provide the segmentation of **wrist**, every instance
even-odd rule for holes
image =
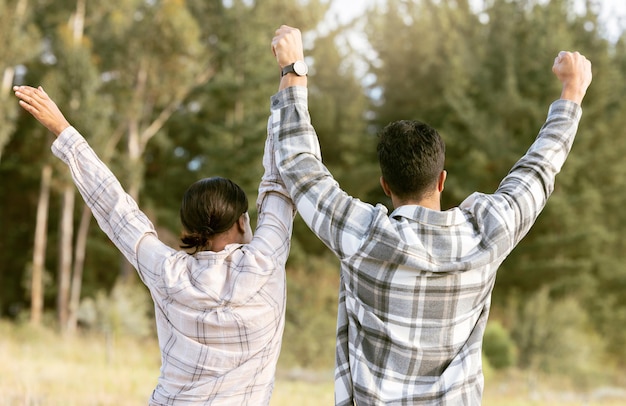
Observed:
[[[68,121],[65,121],[56,125],[52,128],[50,128],[50,131],[57,137],[64,131],[71,126]]]
[[[308,83],[308,79],[307,76],[299,76],[293,73],[289,73],[283,76],[282,76],[280,81],[279,90],[282,90],[288,87],[297,86],[307,87]]]
[[[585,90],[579,88],[573,87],[564,86],[562,90],[560,98],[565,100],[569,100],[574,102],[580,105],[585,95]]]

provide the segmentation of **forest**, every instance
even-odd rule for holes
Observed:
[[[342,187],[352,195],[370,203],[392,204],[381,191],[375,151],[377,131],[394,119],[418,119],[436,127],[446,141],[448,178],[441,207],[452,208],[474,191],[490,193],[530,145],[545,120],[550,103],[559,97],[561,85],[550,70],[559,50],[581,51],[592,63],[593,80],[582,106],[583,115],[573,149],[557,180],[555,191],[534,227],[499,269],[484,348],[485,362],[497,369],[511,367],[567,375],[583,384],[609,379],[626,371],[626,217],[626,80],[626,37],[610,38],[599,18],[598,2],[566,0],[391,0],[371,6],[364,14],[344,23],[328,17],[332,0],[108,0],[0,0],[0,209],[0,318],[14,325],[33,323],[70,336],[90,332],[144,337],[155,336],[151,299],[137,276],[98,227],[73,185],[67,168],[49,152],[53,136],[20,108],[11,90],[13,84],[42,85],[71,122],[82,133],[154,223],[162,240],[175,247],[180,244],[179,206],[183,192],[194,180],[217,175],[234,179],[254,203],[263,169],[261,162],[271,95],[278,90],[279,72],[269,46],[274,32],[282,23],[301,28],[305,40],[311,117],[320,141],[324,161]],[[339,263],[297,217],[287,270],[288,298],[281,364],[306,369],[333,368]],[[355,46],[354,35],[368,45]]]

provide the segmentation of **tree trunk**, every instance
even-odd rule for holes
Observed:
[[[127,193],[138,203],[144,175],[144,166],[142,158],[148,143],[165,124],[180,104],[194,88],[203,84],[210,80],[214,73],[213,68],[209,68],[198,74],[194,81],[174,94],[169,104],[165,106],[148,126],[141,127],[142,117],[139,109],[129,114],[127,131],[128,171],[128,185],[126,189]],[[144,59],[140,64],[133,91],[134,106],[143,106],[148,78],[148,62]],[[121,254],[120,272],[121,279],[125,282],[137,280],[133,267]]]
[[[82,274],[82,267],[84,263],[84,241],[82,252],[73,254],[72,242],[73,238],[73,216],[75,204],[74,184],[66,184],[64,192],[62,215],[61,239],[59,273],[59,288],[57,300],[59,323],[62,333],[74,333],[76,326],[76,313],[80,296],[80,290]],[[86,6],[85,8],[85,0],[77,0],[76,9],[70,20],[71,29],[73,34],[73,46],[80,47],[83,38]],[[79,96],[74,94],[70,102],[70,106],[76,106],[71,109],[77,109],[80,104]],[[89,221],[84,226],[85,210],[84,208],[80,226],[86,228],[85,233],[88,231]],[[76,256],[74,268],[72,268],[72,256]],[[77,250],[80,243],[77,239]],[[89,209],[86,214],[90,216]]]
[[[73,13],[71,24],[72,22],[73,41],[75,46],[77,46],[81,43],[83,35],[84,29],[84,24],[86,8],[85,5],[85,0],[77,0],[76,11],[74,15]]]
[[[42,169],[40,192],[37,209],[35,235],[32,272],[31,287],[31,315],[30,319],[32,324],[40,325],[43,311],[43,278],[45,257],[47,238],[47,228],[51,178],[52,176],[52,167],[48,163]]]
[[[11,87],[14,79],[15,69],[12,67],[5,68],[0,86],[0,108],[6,111],[1,116],[6,121],[0,131],[0,160],[2,157],[2,153],[5,145],[7,144],[14,129],[14,125],[11,120],[6,119],[10,116],[8,106],[10,102],[7,100],[10,96]]]
[[[77,235],[75,247],[75,254],[70,295],[69,311],[68,330],[68,334],[73,334],[77,331],[78,317],[78,312],[80,301],[86,246],[92,213],[88,206],[84,204]]]
[[[0,95],[3,97],[11,91],[11,88],[13,83],[15,72],[15,68],[13,67],[8,67],[4,70],[2,82],[0,86]]]
[[[62,332],[67,331],[69,310],[69,295],[72,264],[73,221],[75,198],[74,185],[68,184],[64,187],[63,196],[60,230],[60,234],[58,281],[57,312],[59,325]]]

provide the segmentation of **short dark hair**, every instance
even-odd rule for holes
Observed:
[[[414,120],[400,120],[388,124],[379,134],[379,142],[377,148],[377,153],[382,175],[392,192],[400,198],[422,198],[434,187],[445,165],[445,146],[444,142],[436,130],[427,124]]]
[[[184,194],[180,210],[180,219],[184,228],[181,238],[182,243],[181,248],[199,250],[207,246],[208,241],[211,236],[228,230],[239,218],[242,214],[248,211],[248,199],[243,189],[229,179],[218,177],[212,177],[199,180],[190,186]]]

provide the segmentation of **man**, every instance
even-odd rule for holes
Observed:
[[[420,122],[402,121],[389,124],[381,133],[378,153],[382,175],[380,182],[385,193],[391,197],[394,209],[390,216],[383,205],[371,206],[343,192],[321,161],[319,144],[307,110],[307,79],[300,31],[284,25],[274,33],[272,49],[282,73],[279,90],[272,98],[272,130],[275,136],[278,169],[302,217],[317,236],[337,255],[341,262],[335,374],[335,401],[337,405],[405,405],[414,404],[477,405],[481,402],[483,386],[481,359],[482,340],[490,308],[490,299],[498,267],[531,227],[553,190],[555,178],[568,155],[582,113],[580,105],[592,78],[590,61],[578,53],[560,52],[554,62],[553,71],[562,84],[561,98],[550,105],[547,120],[529,150],[514,166],[493,195],[473,193],[457,207],[446,211],[440,211],[440,198],[446,178],[443,143],[434,129]]]
[[[153,297],[162,364],[157,386],[150,399],[149,405],[269,405],[284,327],[286,294],[285,265],[289,250],[295,208],[279,176],[274,160],[272,134],[268,132],[263,161],[265,172],[261,181],[257,203],[259,217],[254,237],[251,232],[247,198],[243,190],[230,180],[218,177],[203,179],[192,184],[184,194],[179,215],[183,226],[182,247],[191,252],[170,248],[159,240],[153,225],[83,138],[67,121],[56,105],[41,87],[16,86],[14,90],[21,106],[30,113],[57,137],[52,146],[53,152],[68,165],[74,182],[102,229],[137,270]]]

